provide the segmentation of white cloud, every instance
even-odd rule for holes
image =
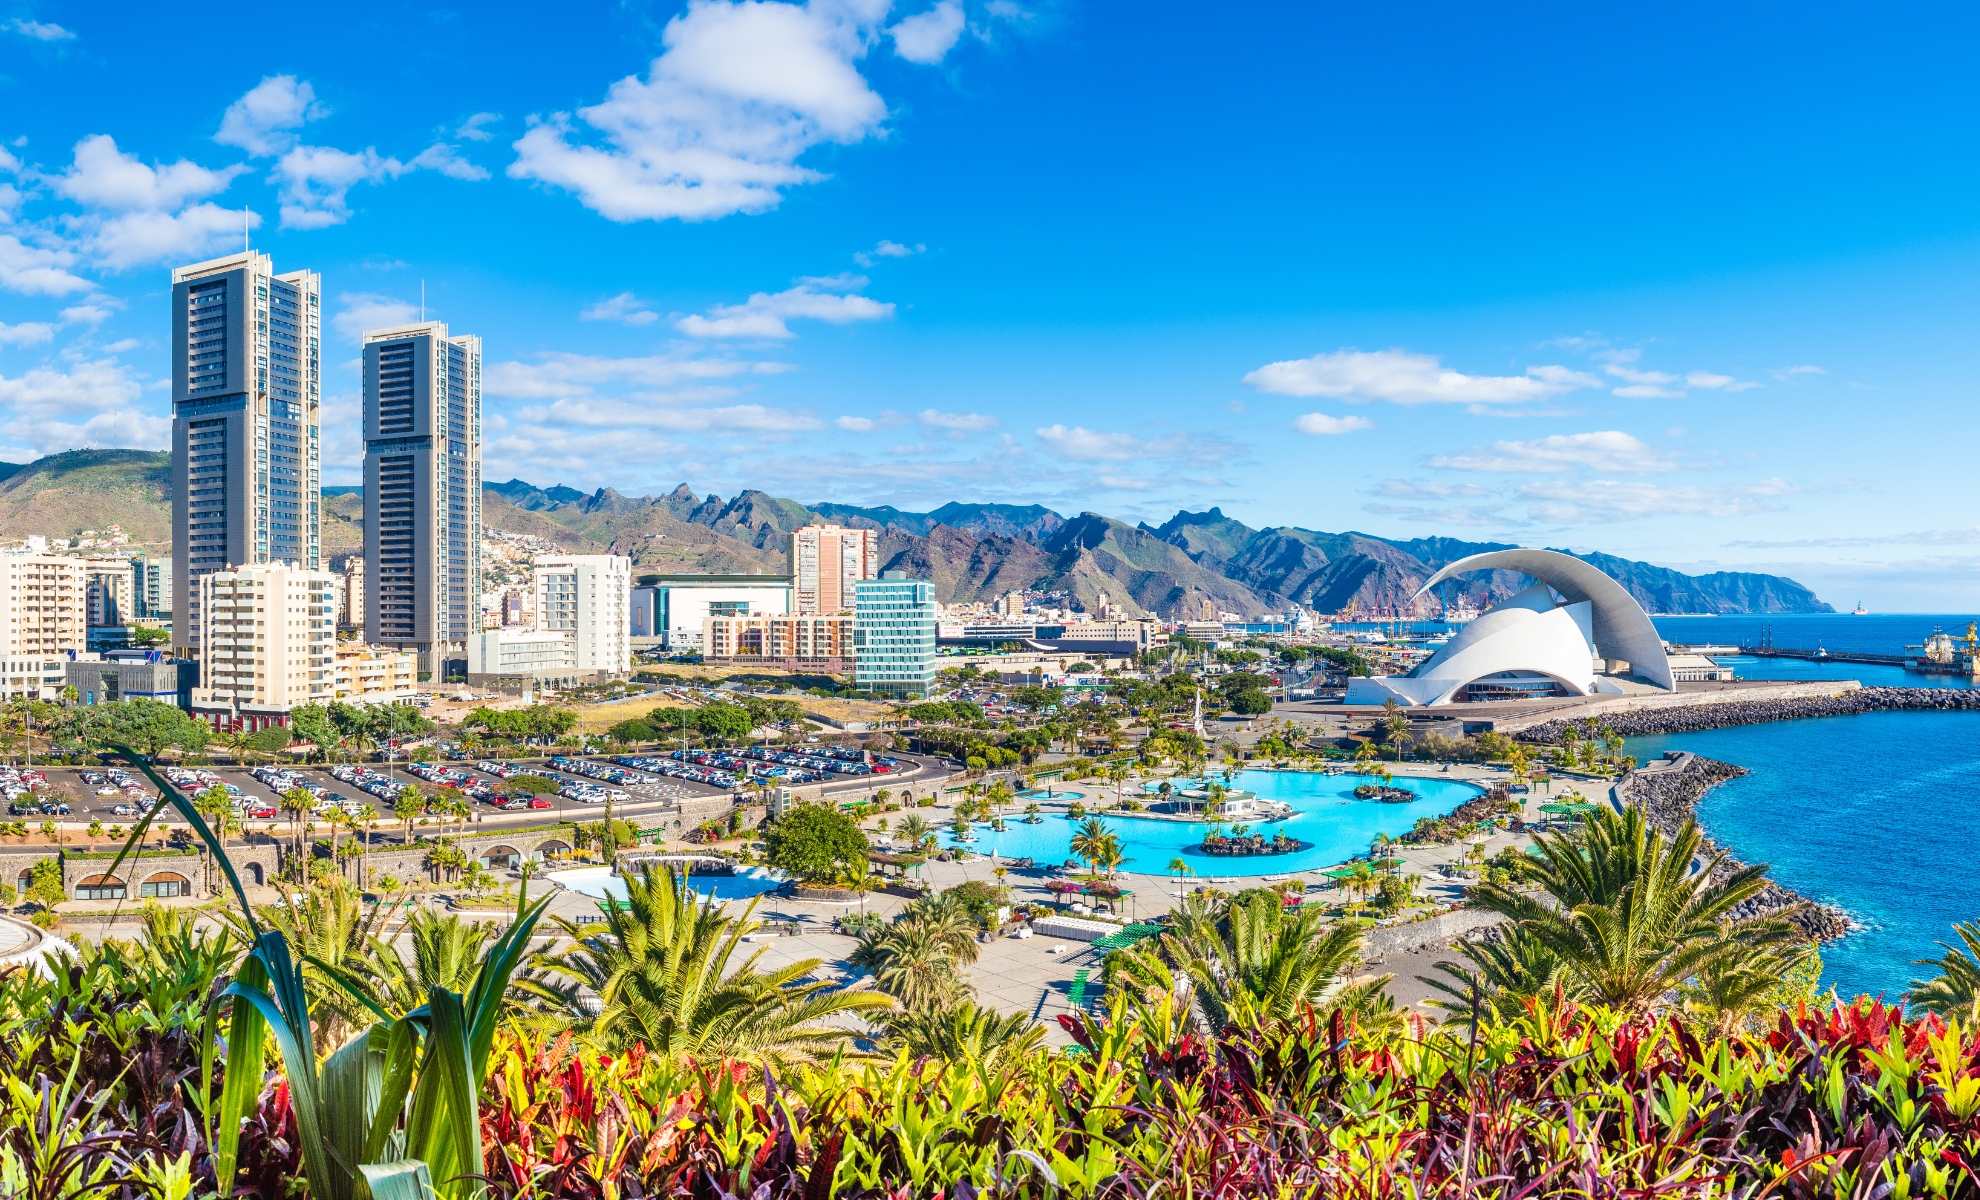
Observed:
[[[476,141],[484,141],[493,140],[494,134],[484,126],[501,121],[501,114],[490,112],[478,112],[467,118],[454,132],[455,137]]]
[[[855,275],[830,278],[801,280],[797,286],[775,294],[754,293],[743,304],[715,306],[705,315],[689,315],[676,322],[676,328],[694,338],[788,338],[794,336],[785,321],[794,318],[816,319],[838,324],[892,317],[896,306],[853,293],[868,281]]]
[[[675,432],[740,432],[776,436],[825,428],[822,420],[761,405],[734,405],[714,407],[676,407],[659,404],[633,404],[614,400],[557,399],[548,409],[525,410],[517,415],[523,420],[605,428],[649,428]]]
[[[123,308],[123,302],[107,297],[99,296],[88,302],[64,308],[59,312],[65,323],[97,325],[108,319],[118,309]]]
[[[248,169],[244,164],[212,171],[184,158],[172,164],[155,167],[145,165],[136,156],[119,151],[112,136],[99,134],[83,138],[74,147],[72,164],[66,172],[52,180],[55,192],[80,203],[119,211],[140,210],[175,210],[189,201],[225,191],[235,177]]]
[[[1143,491],[1155,488],[1159,481],[1141,477],[1121,475],[1102,471],[1095,476],[1095,482],[1106,488],[1118,490]]]
[[[266,78],[226,109],[220,129],[213,140],[221,144],[236,146],[257,157],[278,154],[297,144],[300,130],[306,122],[327,115],[327,109],[316,102],[311,84],[292,75],[280,75]]]
[[[1138,457],[1143,444],[1142,439],[1130,434],[1095,431],[1080,427],[1067,427],[1061,423],[1035,430],[1036,435],[1062,457],[1078,461],[1126,461]]]
[[[40,22],[23,18],[17,18],[8,23],[7,27],[15,32],[39,41],[50,42],[75,39],[77,34],[57,24]]]
[[[973,413],[946,413],[930,407],[919,413],[916,419],[923,425],[960,435],[965,434],[987,432],[1000,426],[1001,422],[993,416]]]
[[[1515,493],[1529,504],[1529,515],[1535,520],[1554,524],[1607,523],[1666,516],[1734,517],[1780,507],[1779,498],[1798,490],[1778,478],[1751,485],[1725,488],[1674,486],[1607,480],[1538,482],[1520,485]]]
[[[1578,470],[1607,473],[1644,474],[1674,470],[1677,465],[1662,453],[1630,434],[1614,430],[1566,435],[1555,435],[1527,441],[1509,440],[1495,442],[1489,447],[1456,454],[1434,456],[1426,460],[1426,465],[1444,469],[1500,473],[1558,473]]]
[[[488,395],[527,400],[549,400],[588,395],[601,386],[663,388],[751,374],[772,374],[790,369],[784,364],[720,358],[687,358],[663,356],[636,358],[609,358],[561,352],[540,354],[534,363],[511,361],[494,364],[485,375],[484,390]]]
[[[650,323],[658,319],[658,314],[645,307],[645,302],[638,300],[633,292],[626,292],[599,302],[582,311],[579,315],[581,320],[610,320],[636,326]]]
[[[1404,520],[1448,526],[1511,528],[1525,524],[1521,520],[1507,516],[1500,511],[1500,505],[1429,507],[1372,503],[1363,506],[1363,511],[1379,515],[1394,516]]]
[[[885,411],[877,417],[871,418],[848,415],[837,417],[833,422],[839,429],[858,434],[864,434],[897,427],[905,423],[910,419],[904,414],[891,411]]]
[[[346,199],[349,188],[360,183],[374,183],[404,175],[415,168],[393,158],[380,156],[373,147],[354,153],[333,148],[299,145],[285,154],[277,164],[272,178],[281,184],[281,224],[282,228],[317,229],[343,223],[351,216]]]
[[[1519,403],[1545,399],[1580,388],[1600,386],[1594,376],[1553,365],[1531,367],[1521,376],[1473,376],[1443,367],[1436,357],[1395,349],[1372,352],[1345,349],[1304,359],[1271,363],[1247,374],[1243,381],[1261,392],[1302,397],[1323,396],[1353,401],[1386,401],[1406,405],[1429,403]]]
[[[896,53],[909,61],[925,65],[938,63],[957,42],[965,26],[965,16],[961,0],[941,0],[932,10],[905,18],[886,31],[894,38]]]
[[[1826,369],[1813,365],[1800,365],[1777,370],[1771,372],[1772,376],[1781,382],[1792,383],[1809,376],[1818,376],[1827,374]]]
[[[925,244],[918,243],[912,246],[883,239],[870,251],[855,252],[853,258],[860,267],[870,267],[880,258],[901,258],[923,253],[926,249]]]
[[[143,344],[136,338],[124,338],[103,347],[105,353],[115,354],[127,352]]]
[[[409,169],[428,169],[435,170],[450,178],[467,181],[483,181],[490,178],[489,171],[461,157],[457,148],[445,142],[439,142],[429,146],[407,164]]]
[[[364,293],[342,293],[336,298],[341,310],[332,318],[331,324],[338,334],[356,344],[366,331],[403,325],[413,322],[419,317],[418,304],[383,295]]]
[[[578,111],[577,117],[604,139],[605,146],[581,144],[569,113],[536,120],[514,145],[519,154],[507,173],[576,192],[582,204],[617,222],[674,218],[694,220],[765,211],[779,204],[783,188],[824,178],[796,162],[805,151],[821,143],[853,144],[878,131],[887,107],[855,68],[887,6],[881,1],[790,3],[692,0],[686,12],[670,20],[663,33],[665,51],[651,63],[646,80],[628,76],[612,85],[604,102]]]
[[[75,264],[76,254],[65,248],[44,248],[28,245],[12,234],[0,234],[0,288],[20,293],[59,296],[92,290],[94,285],[64,269]]]
[[[141,398],[142,383],[128,368],[112,359],[77,363],[66,373],[47,366],[33,368],[17,378],[0,375],[0,406],[10,410],[16,418],[33,419],[72,417],[85,412],[101,413],[128,408]]]
[[[205,202],[175,215],[160,211],[127,212],[107,220],[85,222],[85,245],[94,260],[107,270],[116,271],[163,261],[197,261],[238,246],[245,226],[260,226],[259,215],[226,209]]]
[[[1294,427],[1304,434],[1325,436],[1345,434],[1374,428],[1375,422],[1360,416],[1339,417],[1316,412],[1302,415],[1294,421]]]
[[[1738,540],[1722,543],[1729,548],[1765,549],[1881,547],[1891,545],[1961,545],[1980,544],[1980,526],[1965,529],[1931,530],[1872,536],[1831,536],[1785,541]]]
[[[44,322],[26,322],[10,325],[0,321],[0,345],[27,346],[52,340],[55,329],[55,325]]]
[[[1492,489],[1473,484],[1454,484],[1429,481],[1410,481],[1398,479],[1387,479],[1378,484],[1374,490],[1376,494],[1394,498],[1421,499],[1480,498],[1494,495]]]

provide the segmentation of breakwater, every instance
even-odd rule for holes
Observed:
[[[1807,718],[1853,715],[1884,711],[1980,711],[1980,691],[1936,688],[1867,687],[1838,694],[1671,705],[1603,714],[1596,718],[1600,725],[1626,737],[1689,732]],[[1556,720],[1533,725],[1511,735],[1522,742],[1557,743],[1569,722]]]
[[[1698,803],[1708,791],[1726,781],[1749,774],[1746,768],[1692,754],[1683,754],[1675,760],[1664,760],[1647,768],[1631,771],[1616,787],[1622,801],[1641,810],[1650,824],[1671,837],[1687,822],[1695,818]],[[1851,925],[1842,911],[1815,902],[1770,880],[1761,891],[1732,912],[1736,918],[1771,916],[1784,918],[1812,940],[1827,941],[1844,936]],[[1730,875],[1746,865],[1729,852],[1712,874],[1715,881]],[[1700,852],[1709,855],[1722,849],[1706,835]]]

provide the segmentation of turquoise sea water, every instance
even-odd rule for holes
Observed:
[[[1309,848],[1286,855],[1226,858],[1204,855],[1199,848],[1206,827],[1201,824],[1106,816],[1102,818],[1122,838],[1126,871],[1166,874],[1170,860],[1181,857],[1201,876],[1237,876],[1275,874],[1329,867],[1366,852],[1377,833],[1400,836],[1420,817],[1445,815],[1479,791],[1471,785],[1436,779],[1397,778],[1394,783],[1417,793],[1422,799],[1401,805],[1354,799],[1353,788],[1369,779],[1304,772],[1241,771],[1232,786],[1293,805],[1298,815],[1283,822],[1255,822],[1251,829],[1269,838],[1278,830],[1310,844]],[[1054,812],[1035,825],[1010,817],[1002,834],[978,824],[970,851],[1002,858],[1032,857],[1042,865],[1061,863],[1070,857],[1070,842],[1078,823]],[[944,846],[956,846],[952,832],[941,833]]]
[[[1629,752],[1643,759],[1681,748],[1742,766],[1753,772],[1713,790],[1700,805],[1699,820],[1715,839],[1748,861],[1770,863],[1775,879],[1807,896],[1842,907],[1860,928],[1823,950],[1826,980],[1845,994],[1882,993],[1894,997],[1925,970],[1911,965],[1914,959],[1938,956],[1937,940],[1952,940],[1951,923],[1980,919],[1980,885],[1971,822],[1980,812],[1980,713],[1885,712],[1629,739]]]

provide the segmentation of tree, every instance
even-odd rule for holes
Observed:
[[[1916,965],[1939,967],[1938,974],[1931,978],[1913,981],[1908,992],[1909,1003],[1947,1017],[1958,1017],[1970,1023],[1980,1019],[1980,923],[1955,923],[1953,929],[1965,949],[1943,942],[1938,943],[1946,953],[1940,958],[1915,960]]]
[[[427,1003],[432,988],[438,987],[464,993],[470,988],[479,966],[482,952],[495,936],[498,928],[491,922],[468,920],[454,914],[441,915],[416,908],[409,912],[401,926],[384,938],[369,937],[358,969],[372,997],[391,1013],[407,1013]],[[400,937],[409,942],[410,963],[395,946]]]
[[[23,899],[50,909],[67,899],[60,860],[52,858],[44,858],[35,861],[29,870],[29,880]]]
[[[852,819],[839,811],[821,804],[802,804],[792,808],[767,832],[768,860],[772,866],[809,881],[830,881],[851,873],[866,862],[869,845],[863,833]]]
[[[1022,1013],[1003,1015],[966,998],[946,1007],[904,1010],[884,1023],[884,1044],[917,1058],[927,1057],[993,1071],[1025,1061],[1041,1051],[1045,1030]]]
[[[413,823],[425,811],[425,800],[415,785],[407,784],[401,787],[394,799],[392,811],[395,818],[404,824],[406,832],[403,845],[411,847],[413,839]]]
[[[1091,865],[1096,865],[1103,856],[1109,840],[1116,837],[1100,818],[1092,817],[1083,822],[1071,839],[1070,849],[1075,856],[1085,860]]]
[[[1257,1029],[1269,1021],[1287,1019],[1332,991],[1359,958],[1360,933],[1347,923],[1328,927],[1318,910],[1285,911],[1274,894],[1262,890],[1256,896],[1223,902],[1214,909],[1197,897],[1189,897],[1172,917],[1171,932],[1123,951],[1108,960],[1109,979],[1134,995],[1188,993],[1214,1032],[1233,1026]]]
[[[849,965],[871,971],[877,986],[910,1010],[944,1007],[968,989],[961,977],[961,969],[977,960],[978,946],[974,938],[977,922],[967,899],[953,890],[912,903],[895,924],[866,934],[848,959]]]
[[[718,701],[696,710],[693,716],[694,726],[708,741],[719,744],[728,744],[744,740],[755,726],[748,709],[742,705]]]
[[[829,981],[806,981],[823,963],[818,959],[799,960],[773,971],[758,970],[764,947],[737,962],[744,938],[754,927],[755,899],[734,918],[712,898],[698,905],[685,877],[657,872],[649,864],[626,882],[627,900],[610,908],[603,923],[581,926],[556,918],[572,949],[562,954],[537,956],[540,973],[525,984],[556,1007],[580,1030],[615,1053],[642,1043],[650,1053],[709,1062],[732,1058],[778,1066],[816,1060],[844,1043],[848,1031],[827,1023],[843,1015],[892,1009],[895,1001],[878,991],[839,988]]]
[[[1545,899],[1499,883],[1483,883],[1471,893],[1472,906],[1505,916],[1558,956],[1593,1001],[1633,1014],[1653,1009],[1692,976],[1713,971],[1724,961],[1783,946],[1792,936],[1787,922],[1765,918],[1733,919],[1731,913],[1765,886],[1765,867],[1729,868],[1724,851],[1704,856],[1700,830],[1690,820],[1669,840],[1648,824],[1639,809],[1596,812],[1581,831],[1535,838],[1542,855],[1530,870]]]
[[[292,830],[292,852],[304,863],[305,879],[307,870],[302,833],[302,820],[314,810],[315,797],[307,790],[299,786],[282,793],[279,799],[279,807],[290,822]]]

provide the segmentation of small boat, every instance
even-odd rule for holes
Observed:
[[[1853,610],[1851,615],[1858,616],[1868,615],[1868,611],[1860,601]]]

